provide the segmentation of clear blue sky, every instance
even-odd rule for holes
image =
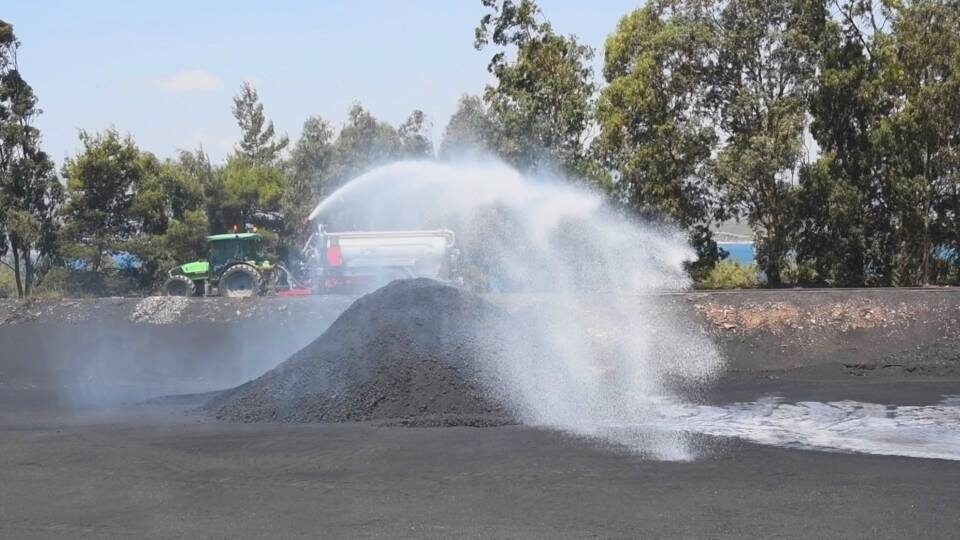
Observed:
[[[388,0],[251,2],[245,1],[67,1],[19,0],[3,7],[0,17],[12,24],[22,44],[19,55],[21,72],[37,93],[44,113],[37,122],[44,135],[44,147],[58,163],[78,149],[77,130],[97,131],[111,126],[132,134],[141,148],[163,156],[202,145],[216,161],[224,158],[238,136],[230,110],[231,98],[244,79],[258,87],[266,112],[280,130],[295,139],[305,118],[317,114],[341,126],[351,102],[359,101],[377,116],[396,125],[417,107],[430,116],[434,141],[438,139],[461,94],[479,93],[489,79],[485,67],[492,50],[473,50],[473,28],[484,13],[480,0]],[[558,32],[575,34],[597,49],[597,75],[602,61],[602,44],[621,16],[643,3],[638,0],[539,0],[539,4]]]

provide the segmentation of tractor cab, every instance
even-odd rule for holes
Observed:
[[[261,261],[260,250],[263,238],[257,233],[230,233],[209,236],[208,240],[210,244],[209,269],[214,275],[218,275],[228,265],[235,262],[248,262],[256,265]]]

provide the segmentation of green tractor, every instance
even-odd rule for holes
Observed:
[[[221,296],[242,298],[263,294],[283,285],[289,288],[290,274],[281,264],[269,261],[260,255],[262,236],[255,233],[229,233],[209,236],[209,259],[187,263],[172,269],[169,273],[169,277],[163,286],[163,293],[168,296]]]

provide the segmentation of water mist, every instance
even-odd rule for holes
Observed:
[[[681,232],[670,227],[648,225],[629,220],[606,207],[602,195],[558,179],[525,177],[502,163],[445,164],[433,162],[401,162],[377,169],[352,181],[329,197],[314,214],[333,230],[385,230],[452,227],[464,252],[464,271],[469,282],[482,284],[488,290],[542,295],[527,306],[516,307],[518,324],[508,329],[491,329],[504,344],[492,369],[497,375],[494,391],[512,407],[524,423],[556,428],[580,435],[604,438],[661,459],[688,459],[694,454],[686,431],[638,428],[653,421],[662,405],[678,402],[711,380],[721,370],[721,358],[709,339],[672,310],[663,308],[664,296],[650,293],[686,289],[690,284],[683,263],[695,257]]]

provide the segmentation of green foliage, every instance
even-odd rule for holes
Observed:
[[[638,215],[650,219],[671,221],[687,229],[700,257],[692,270],[696,274],[712,267],[723,254],[712,238],[710,223],[724,219],[724,212],[711,191],[711,150],[717,142],[717,136],[709,122],[707,96],[711,67],[709,59],[715,38],[713,29],[698,10],[690,12],[662,3],[651,3],[623,18],[606,43],[604,75],[609,83],[601,92],[597,112],[600,133],[592,146],[604,165],[615,172],[617,180],[613,187],[613,197]]]
[[[781,275],[783,283],[790,284],[797,286],[823,286],[826,284],[814,268],[808,265],[800,263],[792,259],[788,259],[782,271]]]
[[[27,245],[35,245],[41,238],[41,230],[42,224],[29,212],[16,208],[9,208],[6,212],[6,217],[9,236],[18,238],[21,243]]]
[[[233,98],[233,114],[241,130],[241,140],[237,149],[237,154],[256,164],[270,164],[276,161],[289,143],[289,139],[285,136],[276,137],[273,122],[266,119],[256,90],[249,82],[244,82],[241,87],[240,93]]]
[[[152,291],[157,289],[167,277],[167,270],[179,264],[207,258],[208,254],[208,245],[209,225],[205,215],[201,210],[189,210],[179,219],[171,219],[163,234],[140,234],[120,244],[120,249],[136,258],[136,264],[119,272],[122,281],[113,280],[105,282],[104,287],[124,287],[126,283],[132,282],[138,290]]]
[[[810,102],[811,132],[824,152],[818,162],[801,170],[797,214],[798,223],[794,231],[798,259],[814,266],[826,282],[843,286],[892,285],[897,249],[894,233],[897,225],[890,195],[896,182],[891,182],[887,163],[895,149],[886,147],[883,123],[893,110],[895,102],[883,80],[889,42],[885,32],[879,28],[866,30],[876,19],[873,6],[860,2],[845,2],[840,5],[839,20],[828,25],[822,39],[822,55],[816,89]],[[876,211],[865,212],[871,206]]]
[[[826,21],[825,5],[820,0],[733,0],[720,7],[716,47],[718,57],[714,93],[714,98],[725,140],[719,155],[716,170],[719,185],[731,210],[746,217],[755,230],[758,261],[770,285],[779,285],[782,265],[789,250],[787,239],[792,202],[790,176],[798,164],[801,154],[807,102],[812,91],[818,58],[818,43]]]
[[[210,231],[224,232],[229,228],[230,218],[225,215],[224,202],[226,198],[223,174],[219,167],[214,166],[207,155],[201,148],[193,152],[180,151],[176,159],[170,163],[178,170],[186,184],[199,194],[199,204],[196,208],[202,208],[207,218]]]
[[[258,229],[257,232],[262,237],[259,253],[260,256],[268,260],[277,260],[281,255],[282,246],[279,234],[269,230],[263,229]]]
[[[402,155],[403,142],[396,129],[387,123],[378,120],[358,103],[354,103],[348,114],[348,120],[341,130],[334,144],[335,164],[332,173],[323,183],[321,190],[324,194],[330,193],[347,181],[377,166],[399,159]]]
[[[80,154],[67,160],[62,172],[67,181],[67,203],[64,214],[66,223],[62,232],[63,252],[66,257],[83,260],[90,271],[97,272],[102,268],[106,257],[118,252],[120,244],[140,232],[156,233],[162,219],[156,207],[161,202],[157,194],[147,190],[143,197],[137,198],[140,187],[146,183],[148,174],[146,167],[149,157],[143,157],[130,136],[122,137],[114,128],[100,134],[90,134],[81,130],[80,139],[84,149]],[[132,219],[135,213],[138,219]]]
[[[428,121],[423,112],[416,109],[398,129],[378,119],[356,102],[348,113],[348,120],[334,139],[332,127],[320,118],[313,118],[305,122],[302,135],[286,165],[286,171],[292,181],[291,188],[286,194],[284,208],[293,219],[288,221],[298,225],[319,201],[348,181],[378,166],[400,159],[423,159],[433,157],[433,148],[428,136]]]
[[[55,298],[74,297],[81,296],[80,291],[74,290],[71,286],[71,271],[64,267],[58,266],[52,268],[44,274],[38,283],[34,292],[35,296],[43,298]]]
[[[696,283],[696,287],[700,289],[723,289],[746,288],[755,288],[759,286],[758,270],[756,264],[744,265],[735,261],[727,260],[723,260],[718,263],[708,272],[704,278]]]
[[[609,84],[601,93],[596,116],[602,130],[593,147],[615,178],[614,192],[618,199],[642,216],[668,219],[685,227],[701,256],[700,266],[691,268],[693,274],[701,274],[722,255],[711,238],[709,224],[730,217],[744,217],[755,231],[758,259],[770,285],[777,285],[790,248],[789,240],[795,204],[792,177],[800,162],[808,101],[812,92],[827,11],[821,0],[731,0],[660,0],[627,15],[607,42],[604,72]]]
[[[0,20],[0,257],[9,254],[17,295],[21,297],[28,296],[38,273],[53,254],[55,244],[54,239],[57,226],[56,216],[63,199],[63,190],[56,177],[52,160],[40,148],[40,131],[32,124],[40,113],[33,89],[20,75],[17,57],[19,43],[10,24]]]
[[[538,20],[542,15],[539,8],[533,0],[481,0],[482,5],[491,11],[481,18],[481,23],[475,30],[475,46],[478,50],[492,42],[497,45],[519,44],[527,42],[533,39],[543,30],[544,24]],[[494,65],[503,61],[504,53],[496,53],[487,68],[492,71]]]
[[[800,224],[796,233],[800,256],[815,266],[828,282],[840,285],[916,285],[930,282],[936,276],[951,276],[949,267],[958,261],[937,262],[937,255],[958,246],[960,199],[957,194],[960,175],[960,64],[960,10],[955,3],[926,0],[880,4],[852,0],[838,4],[837,21],[830,24],[824,35],[818,85],[810,105],[811,131],[824,153],[818,164],[801,177]]]
[[[892,195],[893,212],[897,222],[898,259],[894,271],[896,285],[922,285],[930,282],[934,269],[934,256],[943,247],[958,246],[958,185],[960,181],[960,51],[960,6],[955,2],[919,0],[891,5],[892,31],[886,51],[888,67],[884,77],[893,87],[894,98],[900,105],[894,114],[882,120],[881,127],[891,148],[889,164],[898,177]]]
[[[284,218],[283,234],[276,247],[284,259],[295,258],[309,231],[305,226],[308,215],[320,201],[348,181],[378,166],[400,159],[428,159],[433,157],[433,145],[429,138],[429,121],[422,111],[416,110],[397,128],[379,120],[359,104],[354,104],[348,114],[348,120],[335,137],[333,127],[320,117],[309,118],[304,124],[302,133],[283,167],[286,182],[280,204]]]
[[[107,284],[106,278],[117,275],[122,276],[125,280],[133,283],[132,288],[138,290],[153,290],[163,282],[166,269],[174,265],[175,261],[171,258],[169,252],[165,249],[163,236],[154,234],[139,234],[118,244],[117,248],[120,253],[131,255],[136,258],[135,264],[128,265],[123,268],[116,268],[113,259],[107,261],[107,266],[100,271],[104,280],[104,287],[112,290],[112,286]]]
[[[282,170],[276,166],[258,163],[250,160],[243,156],[236,155],[231,157],[221,172],[223,195],[221,212],[230,227],[235,226],[242,230],[248,224],[263,224],[258,214],[265,214],[279,211],[285,180]]]
[[[812,268],[826,283],[837,286],[862,286],[868,282],[865,273],[867,266],[866,257],[870,249],[866,244],[869,237],[865,228],[868,217],[861,211],[865,202],[863,193],[842,174],[835,154],[827,152],[814,164],[805,165],[800,172],[800,187],[796,199],[795,219],[790,241],[795,247],[797,261]]]
[[[0,298],[7,298],[17,294],[17,290],[13,271],[9,268],[5,266],[0,266]]]
[[[414,110],[411,114],[399,127],[397,131],[401,141],[401,153],[405,158],[416,159],[423,159],[432,158],[434,155],[433,145],[429,138],[429,126],[425,114],[420,110]]]
[[[322,197],[327,194],[322,191],[326,179],[331,175],[335,162],[335,150],[333,145],[334,131],[328,122],[319,117],[311,117],[304,122],[302,133],[285,165],[286,182],[282,199],[287,235],[297,239],[301,236],[309,214]]]
[[[479,49],[491,43],[500,48],[492,57],[488,69],[496,80],[495,84],[487,86],[484,97],[494,129],[490,138],[491,149],[499,156],[522,171],[533,171],[559,167],[561,171],[579,176],[597,172],[588,159],[584,144],[590,124],[595,87],[590,66],[594,50],[579,43],[575,36],[562,36],[555,33],[549,23],[541,21],[540,10],[532,0],[522,0],[518,3],[511,0],[481,0],[489,10],[476,30],[475,46]],[[516,47],[516,59],[508,59],[504,50],[508,47]]]
[[[218,216],[229,215],[223,208],[233,209],[247,186],[241,181],[214,183],[214,176],[202,154],[181,153],[179,160],[160,161],[150,153],[140,151],[130,136],[122,137],[112,129],[100,134],[80,133],[84,150],[64,164],[68,198],[64,214],[65,222],[61,235],[61,255],[69,260],[83,261],[83,270],[95,274],[106,273],[100,278],[86,275],[74,289],[90,292],[102,290],[120,292],[138,288],[151,289],[162,279],[163,272],[184,255],[195,255],[199,250],[198,236],[203,238],[210,228],[203,212],[205,195],[212,189],[220,189],[223,196],[217,199]],[[135,256],[134,264],[124,269],[113,269],[112,257],[124,254]]]
[[[114,268],[106,268],[98,272],[86,270],[72,270],[65,267],[53,267],[38,281],[34,296],[45,298],[61,298],[68,297],[72,298],[118,296],[136,296],[152,290],[143,285],[136,274]]]
[[[202,185],[176,162],[169,160],[161,162],[150,153],[142,152],[140,156],[140,165],[142,169],[142,180],[135,186],[136,190],[130,209],[130,214],[139,225],[138,233],[151,234],[163,234],[172,220],[182,220],[187,212],[201,208],[203,200]]]
[[[37,283],[37,287],[34,291],[34,296],[41,298],[74,298],[92,296],[92,294],[83,290],[83,288],[78,285],[78,281],[75,277],[75,273],[62,266],[55,266],[46,272]]]
[[[173,221],[167,229],[162,238],[164,251],[176,262],[187,262],[202,259],[207,256],[208,246],[207,236],[211,234],[207,217],[201,210],[188,210],[181,220]]]
[[[447,159],[460,156],[489,152],[493,138],[494,126],[482,98],[476,96],[464,95],[459,100],[457,109],[451,117],[445,129],[438,153],[440,158]]]

